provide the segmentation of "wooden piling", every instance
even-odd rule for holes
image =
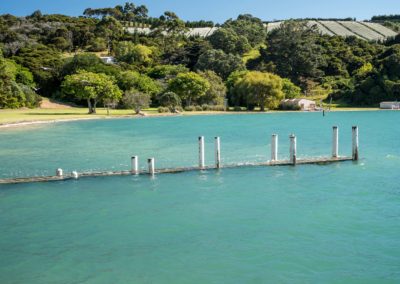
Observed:
[[[332,147],[332,157],[335,158],[339,157],[339,130],[337,126],[333,126]]]
[[[220,137],[215,137],[215,165],[217,169],[221,168],[221,163],[220,146]]]
[[[72,171],[71,175],[73,179],[78,179],[79,177],[79,175],[77,171]]]
[[[278,159],[278,135],[276,134],[272,134],[271,147],[271,161],[277,161]]]
[[[138,156],[132,156],[131,159],[131,164],[132,174],[137,175],[139,173],[138,162]]]
[[[63,170],[60,168],[59,167],[56,171],[56,176],[58,177],[62,177],[63,175]]]
[[[150,175],[154,175],[155,173],[155,159],[153,158],[149,158],[148,161],[148,171]]]
[[[204,145],[204,136],[201,136],[198,138],[199,142],[199,167],[200,169],[204,169],[205,167],[205,162]]]
[[[358,131],[358,127],[356,126],[352,126],[352,158],[354,161],[358,161],[359,157],[359,144]]]
[[[292,165],[296,165],[297,153],[297,145],[296,136],[293,134],[292,134],[289,136],[290,140],[290,162]]]

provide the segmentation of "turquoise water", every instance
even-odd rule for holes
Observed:
[[[302,113],[130,119],[74,122],[29,128],[0,131],[0,176],[4,177],[52,174],[58,166],[65,170],[128,169],[131,155],[136,154],[141,157],[143,169],[145,158],[155,156],[157,167],[195,165],[197,161],[197,136],[205,135],[208,164],[213,162],[213,136],[221,136],[223,163],[261,161],[269,158],[270,133],[279,133],[281,159],[288,156],[288,135],[293,132],[298,136],[298,153],[300,157],[329,155],[331,150],[331,125],[340,126],[340,153],[347,156],[351,150],[351,124],[360,126],[360,161],[320,166],[225,169],[220,171],[198,172],[158,176],[93,178],[64,182],[0,186],[0,283],[400,283],[400,130],[397,126],[400,112],[399,111],[330,113],[324,118],[318,113]]]

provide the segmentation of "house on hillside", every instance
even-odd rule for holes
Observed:
[[[295,110],[312,111],[316,109],[316,102],[314,101],[302,98],[299,98],[295,99],[286,99],[281,101],[280,105],[281,109],[288,110]]]
[[[400,109],[400,102],[394,101],[396,102],[381,102],[380,104],[380,108],[383,109]]]

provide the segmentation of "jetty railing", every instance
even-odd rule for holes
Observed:
[[[199,163],[198,167],[189,167],[163,168],[157,169],[155,165],[155,157],[147,159],[148,166],[148,170],[139,170],[139,156],[131,156],[131,170],[119,171],[80,172],[72,171],[71,174],[65,174],[61,168],[56,169],[56,176],[28,177],[0,179],[0,184],[12,184],[38,182],[60,181],[88,177],[111,176],[140,175],[148,175],[153,176],[157,174],[177,173],[194,171],[217,170],[224,168],[256,167],[267,166],[293,166],[307,164],[324,164],[347,161],[358,161],[359,157],[359,147],[358,126],[352,126],[352,156],[339,156],[339,128],[333,125],[332,142],[332,155],[329,157],[321,157],[301,159],[297,159],[297,138],[293,133],[289,137],[290,141],[289,156],[289,160],[278,160],[278,134],[272,134],[271,141],[271,160],[264,162],[221,164],[221,142],[220,137],[214,137],[215,164],[212,166],[206,166],[205,159],[205,153],[204,136],[198,137],[199,149]]]

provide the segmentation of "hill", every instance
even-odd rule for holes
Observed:
[[[387,27],[387,17],[384,22],[358,22],[351,19],[300,19],[267,23],[249,14],[243,14],[217,25],[208,21],[186,22],[170,11],[166,11],[158,18],[148,16],[146,7],[129,3],[112,8],[86,9],[82,17],[71,17],[63,15],[43,15],[39,10],[26,17],[0,15],[0,108],[36,107],[40,105],[40,96],[87,106],[92,114],[97,106],[131,108],[140,113],[140,109],[147,106],[160,107],[160,112],[199,109],[211,110],[224,109],[227,102],[232,107],[252,109],[277,109],[281,99],[307,96],[332,99],[347,105],[375,105],[383,100],[400,100],[400,94],[400,36]],[[108,56],[100,59],[101,54]]]
[[[345,37],[354,36],[363,40],[372,41],[384,41],[390,38],[395,37],[398,33],[380,23],[364,21],[344,21],[322,20],[310,20],[306,21],[308,26],[315,26],[320,33],[324,35],[335,36],[335,35]],[[216,27],[200,27],[198,28],[189,28],[185,35],[189,37],[192,36],[206,37],[210,36],[219,29]],[[152,30],[148,27],[128,27],[125,28],[127,32],[133,34],[137,33],[146,35],[150,34]],[[265,28],[270,32],[280,27],[284,21],[279,21],[277,22],[272,22],[265,24]]]

